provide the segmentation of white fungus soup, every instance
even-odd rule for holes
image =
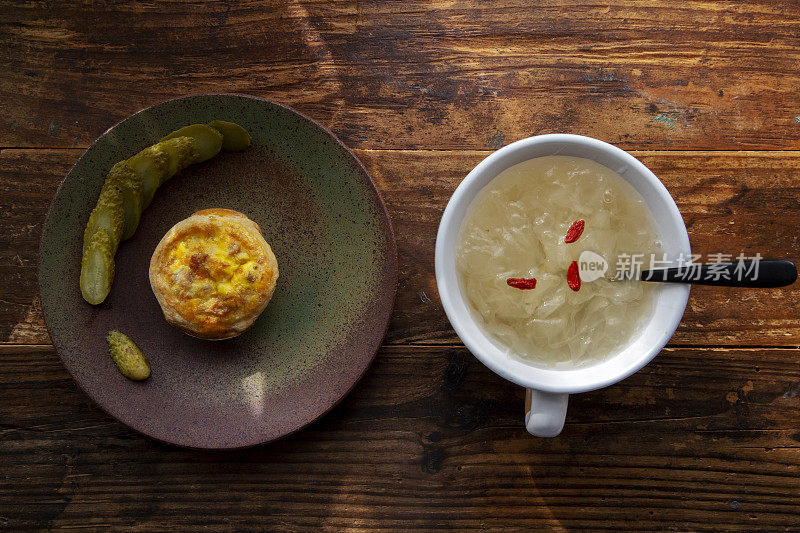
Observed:
[[[662,247],[655,222],[642,197],[617,173],[591,160],[565,156],[548,156],[529,160],[506,169],[488,184],[472,202],[461,228],[457,249],[456,263],[462,291],[473,313],[486,332],[508,350],[509,355],[536,366],[557,367],[578,367],[597,363],[619,353],[645,324],[652,312],[659,284],[630,280],[616,280],[619,267],[629,267],[640,260],[646,270],[652,254],[661,259]],[[583,251],[595,252],[607,262],[608,270],[599,279],[581,282],[578,261]]]

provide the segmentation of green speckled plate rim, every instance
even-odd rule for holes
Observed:
[[[200,97],[230,97],[256,100],[282,108],[321,130],[347,153],[358,166],[366,181],[384,217],[382,229],[389,247],[385,250],[388,268],[392,279],[390,297],[381,307],[386,311],[384,323],[380,328],[380,341],[370,348],[371,355],[367,358],[353,380],[329,406],[299,422],[293,428],[271,438],[257,439],[238,445],[217,447],[199,446],[169,440],[155,435],[148,431],[146,426],[139,427],[121,420],[106,408],[91,391],[87,389],[75,375],[62,356],[58,340],[51,335],[51,340],[64,366],[79,388],[107,415],[134,430],[158,442],[189,449],[206,450],[233,450],[250,448],[286,437],[301,430],[321,418],[337,406],[355,387],[361,380],[372,363],[382,344],[390,324],[397,292],[399,270],[398,263],[397,246],[390,216],[382,197],[373,180],[361,161],[344,143],[322,124],[302,113],[288,106],[266,98],[240,93],[200,93],[180,96],[158,102],[135,112],[111,126],[89,145],[65,174],[50,202],[40,237],[39,260],[37,275],[44,319],[48,326],[48,312],[44,302],[42,282],[42,272],[45,232],[50,224],[54,206],[66,181],[90,150],[112,132],[119,125],[155,107],[182,100]]]

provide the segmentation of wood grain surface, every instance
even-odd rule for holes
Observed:
[[[184,93],[231,91],[270,96],[318,119],[352,148],[492,149],[535,133],[566,132],[587,134],[630,148],[713,149],[800,148],[800,79],[800,5],[786,1],[717,2],[629,1],[606,5],[573,0],[459,2],[355,1],[121,1],[5,0],[1,9],[0,60],[5,68],[0,88],[0,145],[16,147],[66,147],[87,145],[108,127],[138,109]]]
[[[1,347],[3,400],[4,496],[14,496],[4,511],[8,527],[116,526],[147,530],[175,527],[359,530],[456,527],[473,529],[532,528],[619,529],[625,524],[638,531],[672,524],[681,529],[715,528],[740,531],[797,526],[800,436],[797,429],[799,350],[667,348],[641,372],[613,387],[572,397],[565,433],[557,439],[532,439],[520,423],[524,391],[495,376],[462,348],[403,346],[384,347],[363,381],[345,401],[322,420],[284,440],[248,450],[222,453],[183,450],[144,439],[103,414],[79,391],[50,347]]]
[[[800,207],[800,4],[785,2],[622,0],[602,5],[574,0],[406,1],[287,0],[125,1],[0,0],[0,530],[46,529],[367,531],[450,528],[464,530],[665,530],[800,531],[800,297],[798,285],[766,292],[694,287],[683,321],[668,347],[648,367],[613,387],[572,397],[564,433],[556,439],[533,439],[522,428],[523,390],[492,374],[463,348],[442,311],[433,274],[433,249],[438,222],[452,190],[476,163],[501,146],[533,134],[559,132],[588,134],[628,149],[658,175],[676,199],[696,253],[748,253],[798,261]],[[283,440],[247,450],[223,453],[184,450],[148,440],[107,416],[76,387],[50,344],[37,293],[38,243],[44,216],[60,181],[85,147],[110,126],[137,110],[166,99],[201,92],[239,92],[270,98],[298,109],[332,129],[366,165],[388,205],[398,242],[401,273],[395,311],[386,342],[366,376],[340,406],[311,426]]]

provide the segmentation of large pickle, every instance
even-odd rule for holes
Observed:
[[[197,163],[205,161],[217,155],[222,148],[223,142],[223,135],[213,128],[205,124],[195,124],[183,127],[171,133],[162,139],[163,141],[179,137],[190,137],[194,139],[197,145],[198,157],[194,162]]]
[[[109,293],[114,274],[114,256],[121,240],[128,239],[134,234],[139,223],[142,211],[150,205],[159,186],[189,165],[207,160],[216,155],[223,147],[230,150],[243,150],[250,145],[249,133],[235,123],[222,121],[211,121],[211,125],[195,124],[181,128],[163,138],[160,142],[141,151],[127,160],[115,164],[109,172],[103,185],[96,205],[91,213],[84,232],[80,286],[84,299],[91,304],[101,304]]]
[[[225,150],[238,151],[244,150],[250,146],[251,140],[249,133],[242,127],[235,123],[219,120],[213,120],[207,124],[219,132],[223,135],[223,143],[222,145]]]
[[[119,190],[121,194],[124,217],[122,236],[122,240],[126,240],[132,236],[138,226],[142,209],[141,193],[142,189],[142,182],[139,176],[133,169],[129,167],[126,161],[121,161],[114,165],[106,178],[104,187],[112,186],[116,186]]]
[[[155,147],[158,147],[168,155],[169,159],[169,165],[167,173],[162,181],[162,184],[179,172],[191,164],[198,161],[199,158],[197,144],[194,138],[190,137],[174,137],[169,139],[160,141]]]
[[[139,176],[142,184],[141,197],[142,210],[146,209],[150,204],[160,184],[167,179],[167,175],[170,168],[170,155],[163,150],[159,145],[155,145],[146,148],[128,160],[128,164]]]
[[[123,206],[122,195],[118,187],[112,184],[105,183],[102,189],[98,201],[89,218],[84,234],[83,246],[84,250],[87,248],[91,239],[98,229],[104,229],[112,243],[112,254],[116,252],[117,247],[122,237],[125,216]]]
[[[80,286],[83,297],[88,303],[95,305],[102,303],[110,291],[115,269],[114,254],[116,247],[108,233],[104,228],[98,228],[91,237],[83,252],[80,277]]]

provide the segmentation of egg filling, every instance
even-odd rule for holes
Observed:
[[[252,241],[248,234],[231,227],[221,228],[216,227],[198,234],[185,235],[173,242],[171,248],[167,251],[164,271],[170,283],[166,298],[184,315],[180,308],[191,309],[192,320],[196,322],[199,314],[209,322],[218,322],[233,313],[247,313],[249,305],[258,306],[261,302],[257,297],[260,292],[265,270],[262,266],[264,260],[263,253]]]

